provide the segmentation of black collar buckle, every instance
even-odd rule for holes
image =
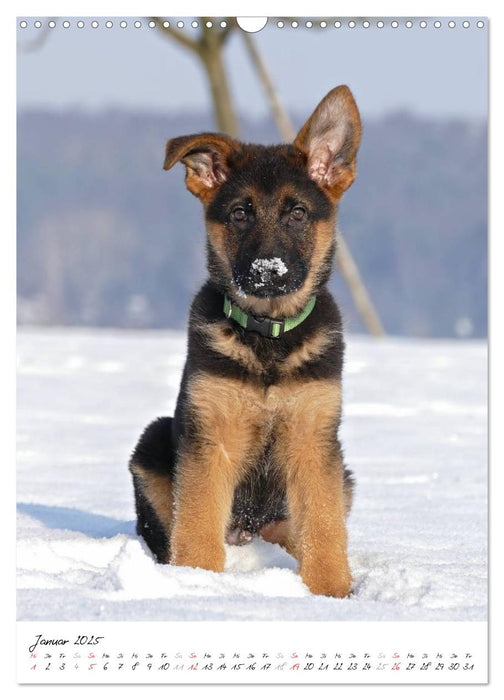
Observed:
[[[284,331],[284,320],[277,320],[265,317],[248,314],[246,330],[250,330],[258,333],[267,338],[278,338]]]

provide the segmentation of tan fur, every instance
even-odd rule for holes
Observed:
[[[237,249],[232,246],[228,236],[226,226],[219,223],[207,221],[206,224],[209,241],[212,248],[216,254],[220,262],[222,268],[225,272],[228,279],[232,279],[232,273],[230,261],[237,253]]]
[[[303,386],[284,407],[281,428],[277,431],[275,447],[277,458],[285,471],[289,512],[292,520],[292,528],[296,541],[296,551],[302,579],[313,593],[342,597],[347,596],[351,590],[351,577],[347,557],[347,537],[345,521],[345,498],[343,492],[343,467],[340,456],[333,451],[333,429],[341,409],[341,394],[339,383],[318,381]]]
[[[324,262],[326,259],[332,245],[334,237],[334,219],[319,222],[314,228],[314,251],[311,259],[309,272],[303,285],[300,290],[291,295],[292,301],[302,309],[306,304],[318,282],[319,275]]]
[[[199,331],[205,334],[209,346],[215,351],[229,358],[243,366],[252,374],[261,374],[267,369],[259,360],[254,351],[249,347],[243,344],[229,328],[228,323],[224,322],[202,325]],[[279,366],[280,374],[287,375],[294,372],[308,362],[317,358],[330,346],[333,341],[331,334],[326,331],[319,331],[303,342],[301,346],[289,354]]]
[[[229,328],[229,324],[225,321],[217,323],[209,324],[202,326],[201,331],[205,333],[208,343],[213,350],[233,360],[243,366],[252,373],[260,373],[264,371],[264,367],[258,359],[254,351],[249,347],[243,344]]]
[[[170,535],[173,513],[173,484],[170,478],[154,473],[143,468],[140,464],[132,463],[129,470],[140,480],[144,495],[154,510],[162,525],[168,540]],[[167,560],[169,558],[167,552]]]
[[[250,386],[245,382],[201,374],[194,377],[189,384],[189,395],[199,436],[205,436],[189,442],[179,458],[176,494],[176,511],[172,537],[172,563],[187,566],[196,566],[222,572],[225,562],[224,541],[230,515],[234,491],[248,464],[254,457],[254,445],[260,444],[259,433],[261,428],[257,406],[250,402],[251,395]]]
[[[260,529],[259,534],[262,539],[273,544],[278,544],[285,549],[292,556],[296,558],[295,542],[293,538],[292,529],[292,523],[289,518],[285,520],[274,521],[266,524]]]
[[[228,171],[226,163],[231,152],[240,149],[240,144],[228,136],[221,134],[206,133],[184,136],[169,140],[166,145],[164,169],[169,170],[177,161],[182,161],[186,167],[186,175],[185,180],[188,190],[197,197],[205,204],[209,203],[217,190],[227,177]]]
[[[195,444],[193,440],[180,457],[176,498],[176,511],[172,539],[172,563],[222,571],[225,564],[224,539],[231,512],[234,489],[274,429],[276,440],[276,460],[286,479],[291,526],[282,525],[277,535],[288,549],[298,557],[301,576],[312,592],[337,596],[349,595],[351,581],[346,554],[345,499],[343,492],[343,467],[338,456],[333,453],[333,431],[341,411],[341,387],[338,381],[288,381],[265,389],[237,379],[221,378],[201,374],[192,380],[188,389],[199,435],[206,436]],[[276,536],[266,529],[266,537]]]
[[[280,370],[282,374],[288,374],[294,372],[305,364],[319,357],[334,341],[330,333],[324,330],[316,332],[314,335],[304,341],[301,346],[289,354],[280,366]]]
[[[208,204],[213,198],[215,192],[216,186],[211,186],[208,181],[202,180],[195,170],[188,167],[186,169],[185,183],[187,188],[190,192],[201,200],[204,204]]]

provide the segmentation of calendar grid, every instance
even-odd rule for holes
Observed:
[[[448,683],[487,683],[486,657],[487,623],[245,623],[229,622],[210,626],[205,623],[34,623],[18,622],[18,682],[23,683],[251,683]]]

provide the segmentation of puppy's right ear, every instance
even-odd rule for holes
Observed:
[[[241,144],[226,135],[209,133],[177,137],[167,142],[164,166],[164,170],[169,170],[176,162],[181,161],[186,166],[186,185],[190,192],[206,204],[210,200],[215,192],[227,178],[229,173],[229,157],[232,152],[238,150]]]

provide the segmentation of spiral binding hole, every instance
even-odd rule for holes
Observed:
[[[304,27],[308,29],[317,28],[324,29],[331,25],[325,20],[316,21],[307,20],[302,23],[297,19],[292,19],[287,23],[283,20],[276,20],[276,27],[280,29],[289,26],[294,29]],[[345,22],[336,19],[332,25],[337,29],[347,26],[350,30],[357,27],[367,29],[375,23],[368,20],[357,21],[352,19]],[[387,26],[397,30],[401,25],[409,30],[417,24],[411,20],[407,20],[403,23],[397,20],[391,20],[390,24],[382,19],[376,21],[375,27],[381,29]],[[443,21],[432,19],[428,21],[424,19],[418,21],[417,25],[423,30],[429,26],[439,29],[443,27]],[[463,20],[458,24],[466,30],[472,26],[481,29],[487,25],[483,20],[474,21]],[[131,25],[138,29],[146,25],[150,28],[155,28],[157,23],[153,20],[144,23],[136,19]],[[126,29],[130,25],[128,21],[122,20],[117,22],[120,28]],[[66,29],[70,28],[73,24],[68,20],[61,20],[61,26]],[[19,20],[19,27],[24,30],[30,26],[26,20]],[[451,29],[455,28],[458,23],[454,20],[450,20],[444,25]],[[193,20],[189,25],[194,29],[198,29],[201,25],[201,21]],[[94,29],[99,27],[100,23],[96,20],[89,20],[89,26]],[[204,24],[207,28],[212,28],[218,23],[208,19]],[[42,28],[44,23],[39,20],[35,20],[32,26],[37,29]],[[86,22],[80,20],[75,22],[75,26],[80,29],[86,27]],[[60,23],[50,19],[46,26],[52,29]],[[112,28],[115,24],[110,19],[101,24],[107,28]],[[217,25],[224,29],[228,27],[228,21],[220,20]],[[181,29],[187,25],[183,20],[176,21],[176,26]],[[163,20],[161,24],[165,28],[171,27],[169,20]]]

